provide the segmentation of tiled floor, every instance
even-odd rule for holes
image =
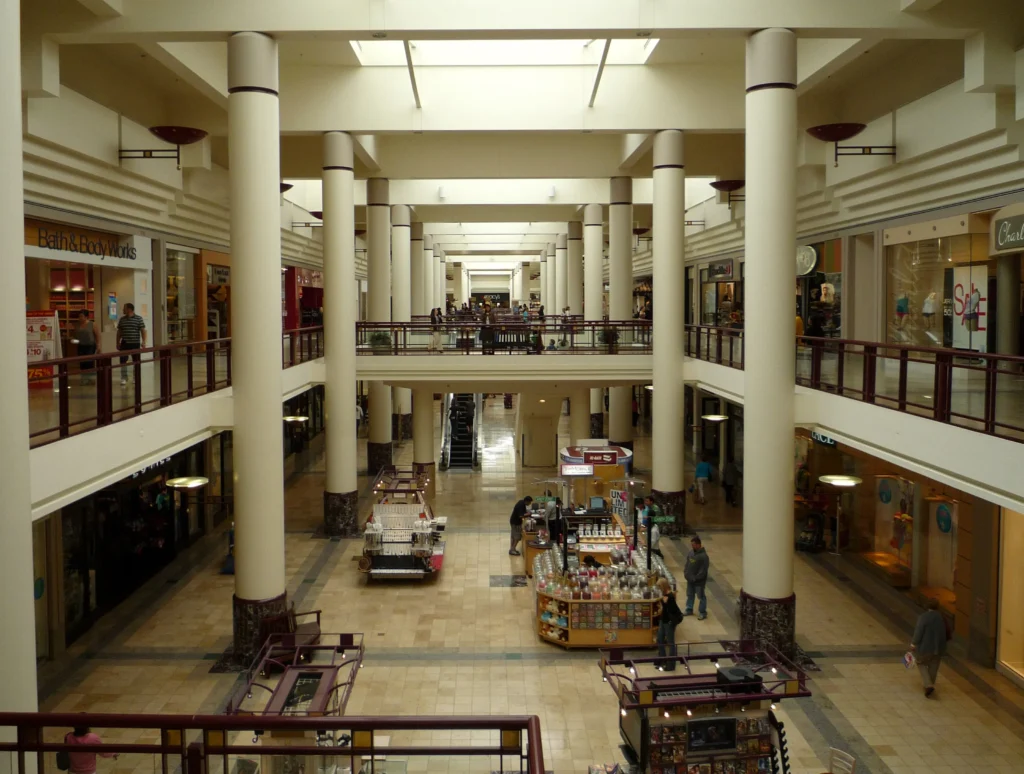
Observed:
[[[513,501],[549,471],[519,468],[511,439],[514,415],[497,400],[488,401],[482,417],[486,447],[482,473],[438,475],[437,511],[450,519],[445,567],[436,582],[368,582],[351,559],[361,551],[359,541],[330,542],[313,538],[311,531],[322,515],[322,460],[315,458],[289,479],[286,541],[289,593],[299,609],[322,608],[325,630],[364,632],[368,656],[349,705],[349,714],[539,714],[547,767],[557,772],[582,772],[588,763],[621,761],[615,696],[601,680],[593,652],[567,652],[538,640],[533,628],[531,589],[492,583],[492,577],[522,574],[522,559],[507,555],[507,520]],[[905,624],[880,602],[835,579],[831,559],[797,556],[798,640],[819,666],[812,683],[813,698],[783,704],[795,774],[821,773],[830,745],[850,750],[858,757],[858,774],[961,774],[1024,771],[1024,694],[1000,676],[953,657],[942,668],[936,700],[924,699],[915,673],[908,673],[899,661],[909,636]],[[65,663],[46,666],[41,675],[42,707],[48,711],[219,712],[236,683],[236,675],[209,673],[230,640],[232,579],[217,574],[224,543],[218,536],[192,550],[189,561],[158,577],[76,645]],[[733,635],[742,561],[738,511],[724,505],[714,486],[698,522],[712,561],[708,620],[686,619],[677,638],[696,640]],[[488,771],[486,762],[435,758],[409,760],[410,771]],[[635,447],[641,477],[650,464],[649,438],[639,437]],[[667,540],[667,561],[679,570],[687,544]],[[122,762],[100,761],[100,771],[152,770]],[[409,463],[412,444],[399,446],[396,462]],[[391,744],[420,740],[415,734],[397,732]]]

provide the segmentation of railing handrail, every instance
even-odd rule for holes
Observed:
[[[885,349],[969,358],[999,360],[1015,363],[1024,363],[1024,356],[942,347],[937,347],[842,338],[820,337],[802,335],[795,338],[799,341],[814,344],[856,346],[874,348],[880,350]],[[687,324],[684,329],[717,332],[723,335],[744,336],[744,329],[698,324]]]

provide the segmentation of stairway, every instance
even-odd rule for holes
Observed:
[[[475,435],[474,419],[475,415],[475,404],[473,394],[454,394],[449,411],[450,431],[449,437],[448,470],[474,470]]]

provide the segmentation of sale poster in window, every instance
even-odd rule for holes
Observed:
[[[988,318],[988,280],[987,271],[984,266],[963,265],[953,267],[953,348],[986,352]]]

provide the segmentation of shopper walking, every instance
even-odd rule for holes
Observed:
[[[430,313],[431,335],[431,343],[429,349],[434,352],[442,352],[441,335],[441,331],[444,320],[440,308],[433,308]]]
[[[532,502],[532,497],[527,496],[515,504],[510,519],[510,546],[509,555],[515,556],[519,556],[520,552],[516,549],[522,538],[522,528],[523,520],[527,513],[529,507]]]
[[[646,516],[643,522],[643,526],[647,530],[647,534],[650,550],[652,554],[663,559],[665,557],[659,547],[660,539],[660,529],[650,516]]]
[[[81,356],[92,355],[98,352],[98,343],[94,323],[90,320],[88,311],[83,309],[78,312],[79,321],[73,335],[77,341],[77,354]],[[90,360],[84,360],[79,362],[79,368],[82,373],[81,380],[82,384],[90,384],[95,383],[96,379],[93,369],[96,361]]]
[[[116,333],[117,339],[117,347],[119,351],[137,350],[146,346],[147,332],[143,318],[135,314],[135,309],[133,303],[126,303],[123,308],[123,316],[118,320]],[[121,355],[119,359],[121,364],[121,385],[125,386],[128,380],[129,370],[126,364],[130,357],[134,363],[140,362],[140,354],[136,352],[129,356]],[[131,373],[134,377],[134,367]]]
[[[700,537],[696,535],[691,538],[691,549],[688,554],[684,568],[684,577],[687,583],[686,590],[686,606],[683,616],[693,615],[693,607],[695,598],[699,600],[698,615],[698,620],[704,620],[707,616],[706,584],[709,571],[709,558],[702,544]]]
[[[67,755],[67,770],[73,774],[95,774],[97,767],[97,755],[106,758],[118,758],[118,754],[110,752],[95,753],[91,752],[79,752],[69,751]],[[64,737],[65,743],[71,746],[84,745],[99,745],[103,743],[101,738],[87,727],[79,726]],[[59,768],[62,761],[58,761]]]
[[[661,596],[662,606],[661,619],[657,630],[656,641],[658,645],[658,654],[663,660],[657,666],[658,671],[674,671],[676,667],[675,658],[677,654],[675,635],[677,626],[681,623],[683,616],[680,610],[676,599],[676,595],[667,579],[661,577],[657,583]]]
[[[703,457],[696,467],[695,472],[696,500],[698,504],[706,504],[705,485],[709,482],[712,476],[712,469],[710,464]]]
[[[927,610],[920,615],[916,623],[911,645],[921,678],[925,696],[930,697],[934,694],[936,680],[942,657],[946,651],[948,636],[945,620],[939,610],[938,599],[929,598],[926,604]]]

